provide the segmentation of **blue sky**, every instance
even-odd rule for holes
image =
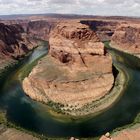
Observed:
[[[130,16],[139,16],[140,18],[140,0],[0,0],[0,15],[19,14],[30,14],[49,13],[54,13],[73,14],[77,14],[96,15],[111,15]]]

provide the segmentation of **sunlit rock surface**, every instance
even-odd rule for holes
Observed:
[[[37,66],[33,69],[29,76],[23,81],[23,87],[26,93],[32,98],[38,101],[43,102],[47,104],[51,102],[59,104],[64,112],[69,112],[76,109],[79,109],[85,105],[99,99],[104,96],[110,91],[112,87],[114,82],[114,78],[112,72],[112,59],[110,55],[105,52],[104,44],[100,40],[95,32],[89,28],[89,26],[79,23],[81,22],[71,21],[69,22],[62,22],[57,25],[51,32],[49,40],[50,48],[49,54],[45,57],[41,59]]]

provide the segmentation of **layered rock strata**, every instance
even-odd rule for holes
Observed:
[[[35,100],[43,102],[51,106],[57,110],[64,113],[65,112],[69,114],[74,110],[80,109],[85,105],[99,99],[104,96],[110,91],[112,87],[114,82],[114,78],[112,72],[112,60],[110,56],[105,53],[104,45],[97,36],[95,32],[91,30],[88,26],[75,21],[73,22],[62,22],[57,25],[51,32],[49,41],[50,47],[49,55],[43,58],[33,70],[28,77],[24,79],[23,83],[23,87],[25,91],[29,96]]]
[[[122,24],[119,26],[118,27],[115,32],[113,36],[112,37],[111,43],[112,47],[114,47],[122,51],[123,51],[139,56],[140,54],[140,28],[139,24],[129,23],[125,23],[127,24]]]
[[[97,20],[81,20],[81,23],[88,25],[92,30],[96,31],[97,36],[99,37],[101,41],[110,41],[112,37],[112,36],[114,33],[117,27],[117,26],[121,24],[119,21],[113,21]]]
[[[9,65],[9,64],[14,63],[14,61],[19,59],[20,58],[24,56],[31,50],[36,46],[37,46],[37,42],[31,38],[28,37],[21,25],[16,24],[10,25],[6,25],[2,23],[0,23],[0,65],[1,65],[0,69],[2,69]]]
[[[47,40],[49,39],[49,35],[51,31],[55,26],[57,22],[57,19],[56,21],[46,20],[37,20],[35,21],[29,21],[26,26],[24,26],[27,33],[29,35],[33,37],[38,39]]]

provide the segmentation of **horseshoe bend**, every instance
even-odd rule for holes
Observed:
[[[60,113],[72,115],[76,116],[81,114],[82,115],[86,115],[92,112],[92,108],[88,110],[86,106],[88,106],[94,102],[107,95],[110,91],[113,86],[114,78],[112,68],[112,59],[109,53],[106,52],[103,44],[100,39],[97,35],[95,31],[91,30],[89,26],[84,24],[80,23],[80,21],[65,21],[61,22],[51,31],[49,39],[49,53],[39,61],[37,65],[33,69],[31,73],[23,81],[23,88],[26,94],[35,100],[42,102],[50,106],[55,111]]]
[[[6,136],[10,137],[15,134],[20,140],[24,134],[26,138],[33,139],[33,136],[24,133],[35,132],[39,137],[48,139],[48,137],[62,137],[72,137],[71,139],[76,139],[73,137],[93,137],[92,139],[100,139],[95,137],[98,136],[104,140],[108,139],[125,140],[126,137],[133,137],[137,140],[137,133],[140,129],[129,130],[139,124],[139,106],[140,102],[139,97],[140,87],[139,89],[140,73],[139,46],[140,22],[139,18],[119,17],[95,17],[81,16],[77,17],[73,16],[67,17],[67,15],[55,15],[48,17],[38,15],[36,16],[26,16],[19,19],[9,20],[0,20],[0,82],[1,86],[0,89],[1,93],[0,100],[0,125],[2,128],[0,135],[0,139],[5,139]],[[16,129],[27,130],[23,133]],[[117,136],[114,135],[117,130]],[[131,128],[127,130],[123,128]]]

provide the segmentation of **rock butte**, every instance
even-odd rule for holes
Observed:
[[[115,30],[113,37],[112,35],[111,45],[115,48],[120,49],[118,50],[124,51],[128,53],[133,54],[137,56],[139,56],[140,54],[140,25],[135,23],[124,23],[126,24],[122,24],[116,28],[116,32]]]
[[[112,70],[112,61],[111,57],[107,54],[104,48],[104,45],[101,41],[111,40],[111,44],[115,47],[119,44],[118,46],[121,48],[128,45],[128,49],[131,53],[138,52],[139,48],[138,45],[139,41],[138,34],[139,36],[138,24],[129,22],[129,21],[125,23],[121,21],[112,21],[76,20],[65,21],[63,20],[56,25],[51,31],[49,35],[49,40],[50,48],[48,56],[42,59],[39,63],[33,70],[30,74],[23,82],[23,87],[26,93],[32,98],[38,101],[43,102],[52,106],[55,102],[55,105],[60,107],[59,109],[63,112],[68,114],[77,115],[76,112],[79,109],[99,99],[107,94],[111,89],[113,85],[114,81]],[[137,50],[133,49],[133,45],[134,45]],[[134,28],[130,27],[130,25],[136,27]],[[132,44],[129,40],[132,40],[133,44]],[[130,36],[132,32],[133,36]],[[88,115],[88,112],[84,113]]]
[[[104,96],[109,92],[112,87],[114,82],[114,78],[112,72],[112,59],[110,55],[105,52],[104,44],[100,40],[95,32],[89,28],[89,26],[74,21],[68,22],[61,22],[51,31],[49,41],[50,47],[49,54],[39,62],[37,66],[33,70],[28,77],[24,79],[23,83],[23,87],[26,93],[32,98],[39,101],[46,103],[50,102],[57,103],[61,104],[61,109],[68,113],[80,108],[87,104],[99,99]]]

